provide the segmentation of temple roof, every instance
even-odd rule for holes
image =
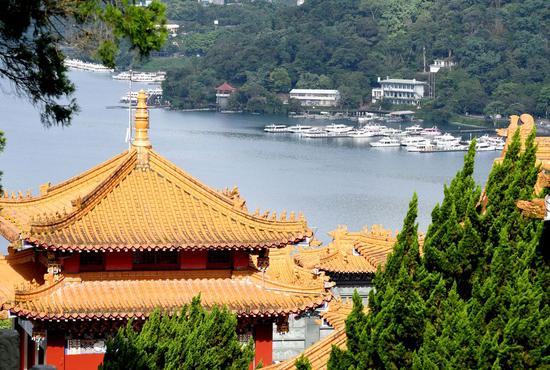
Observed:
[[[147,134],[148,123],[147,110],[144,100],[136,111],[136,132],[132,147],[126,151],[80,175],[54,186],[47,184],[41,187],[41,195],[35,197],[5,193],[0,200],[0,233],[13,243],[22,240],[29,244],[50,250],[75,251],[104,251],[156,249],[259,249],[285,246],[303,240],[313,234],[301,216],[297,221],[292,212],[288,220],[284,212],[277,221],[275,214],[250,214],[237,189],[221,192],[211,189],[170,162],[152,149]]]
[[[353,274],[371,274],[375,273],[379,265],[383,265],[392,249],[395,242],[397,232],[394,233],[390,230],[385,230],[381,225],[373,225],[370,229],[366,226],[360,232],[349,232],[345,226],[341,226],[328,234],[334,239],[326,247],[311,249],[301,249],[299,254],[296,254],[294,258],[297,264],[308,269],[317,269],[330,273]]]
[[[240,317],[273,317],[311,310],[330,300],[331,296],[324,288],[322,283],[308,288],[289,285],[267,279],[255,270],[237,271],[226,270],[184,271],[151,271],[95,272],[61,275],[56,281],[23,291],[16,291],[15,299],[4,304],[3,308],[18,316],[36,320],[72,320],[145,318],[157,307],[169,312],[178,311],[185,304],[190,303],[193,297],[200,294],[202,304],[208,308],[218,305],[225,305]]]

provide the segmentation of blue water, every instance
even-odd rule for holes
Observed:
[[[419,230],[426,230],[433,205],[442,200],[443,184],[449,182],[462,165],[464,153],[409,153],[398,148],[370,148],[368,139],[301,139],[291,134],[265,134],[262,127],[270,123],[296,124],[300,122],[318,125],[329,124],[324,121],[299,121],[281,117],[205,112],[181,112],[153,108],[150,112],[150,134],[154,149],[206,184],[217,189],[237,185],[250,210],[302,211],[319,239],[329,241],[326,233],[341,224],[347,224],[350,229],[360,229],[364,225],[378,223],[394,230],[400,228],[413,191],[419,195]],[[70,127],[45,129],[40,125],[38,112],[26,101],[9,94],[0,94],[0,130],[4,131],[8,141],[6,149],[0,156],[0,169],[4,172],[1,183],[8,191],[32,189],[35,195],[40,184],[47,182],[57,183],[77,174],[126,149],[125,137],[128,120],[127,110],[106,107],[115,105],[128,88],[127,83],[111,80],[109,76],[82,72],[72,72],[71,77],[77,87],[76,96],[82,110]],[[482,152],[477,155],[475,178],[483,186],[497,152]],[[0,250],[4,250],[6,244],[1,238]],[[4,92],[10,92],[4,83]]]

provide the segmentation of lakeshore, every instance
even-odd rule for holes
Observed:
[[[462,165],[464,153],[456,152],[414,155],[401,151],[374,150],[366,140],[329,139],[303,140],[294,137],[270,135],[263,132],[264,126],[275,121],[289,125],[296,124],[297,120],[282,116],[265,116],[208,112],[187,112],[156,109],[150,111],[155,128],[152,132],[155,148],[200,180],[218,189],[237,185],[250,210],[302,211],[319,239],[328,241],[327,233],[343,222],[353,229],[360,229],[366,224],[380,223],[391,230],[400,229],[407,205],[414,191],[419,195],[419,230],[426,230],[433,207],[442,199],[444,183],[448,183]],[[71,72],[70,76],[78,86],[76,96],[82,110],[70,127],[45,129],[40,125],[38,113],[23,100],[3,94],[4,122],[2,126],[7,138],[6,150],[0,157],[0,167],[3,172],[2,185],[9,191],[32,189],[36,195],[35,185],[50,181],[56,183],[79,173],[127,148],[124,140],[128,123],[128,111],[123,109],[105,109],[127,91],[127,84],[112,80],[109,76],[82,72]],[[477,155],[475,177],[479,184],[484,184],[497,152],[484,152]],[[83,146],[94,150],[79,150]],[[304,120],[303,124],[315,122]]]

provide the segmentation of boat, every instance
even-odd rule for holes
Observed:
[[[476,152],[483,151],[493,151],[497,150],[496,147],[497,146],[492,145],[488,142],[484,141],[479,141],[481,142],[476,142],[476,144],[475,148]]]
[[[389,137],[386,137],[376,142],[371,143],[369,144],[373,147],[399,147],[401,143],[397,139]]]
[[[436,136],[433,138],[433,142],[436,146],[441,147],[447,147],[447,146],[459,144],[461,139],[457,137],[455,137],[448,133],[444,133],[446,134]]]
[[[477,142],[485,142],[489,144],[490,145],[495,146],[495,150],[500,150],[504,149],[505,143],[505,142],[502,137],[490,136],[486,134],[477,139]]]
[[[430,153],[435,152],[446,152],[465,151],[469,148],[466,145],[456,144],[445,146],[439,146],[432,144],[418,144],[420,145],[408,146],[407,145],[406,150],[412,152]]]
[[[148,100],[148,104],[157,106],[162,104],[163,91],[162,88],[157,88],[155,89],[147,89],[145,92]],[[132,91],[131,93],[127,93],[120,98],[119,102],[122,103],[127,104],[131,102],[132,106],[137,104],[138,91]]]
[[[336,137],[340,136],[340,134],[330,133],[323,129],[319,128],[312,128],[311,130],[301,133],[301,136],[307,138],[323,138]]]
[[[382,136],[396,136],[402,133],[402,131],[398,129],[385,127],[381,129],[380,132]]]
[[[297,124],[299,125],[289,126],[287,129],[288,132],[297,133],[302,133],[310,130],[314,127],[313,126],[307,125],[303,125]]]
[[[410,135],[419,135],[423,130],[423,129],[420,125],[416,124],[405,128],[404,131]]]
[[[286,125],[276,124],[265,125],[264,130],[265,132],[274,133],[279,133],[288,132],[287,127]]]
[[[442,135],[442,132],[435,126],[432,127],[423,129],[420,133],[420,135],[425,136],[429,136],[433,137]]]
[[[353,138],[369,138],[373,137],[378,136],[378,132],[372,131],[371,130],[357,129],[358,130],[353,130],[348,132],[346,136]]]
[[[125,71],[112,76],[113,79],[118,80],[131,80],[135,82],[154,83],[164,82],[166,76],[166,72],[159,71],[157,72],[133,72]]]
[[[113,72],[114,70],[103,65],[102,64],[86,62],[78,59],[67,59],[63,62],[65,66],[71,69],[95,72]]]
[[[326,131],[333,134],[344,134],[349,132],[353,130],[353,127],[348,125],[338,124],[332,123],[332,124],[325,126],[324,129]]]
[[[406,147],[411,146],[415,146],[421,144],[432,144],[429,142],[431,141],[426,138],[419,136],[411,136],[405,138],[401,140],[401,145]]]

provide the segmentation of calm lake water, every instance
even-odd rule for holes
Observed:
[[[270,123],[297,124],[297,120],[281,117],[205,112],[179,112],[153,108],[150,112],[150,134],[154,149],[206,184],[217,189],[237,185],[250,210],[302,211],[319,239],[329,241],[326,233],[341,224],[346,224],[353,230],[376,223],[395,230],[400,228],[413,192],[419,195],[419,227],[426,231],[432,207],[443,198],[443,184],[449,182],[462,165],[464,153],[409,153],[398,148],[370,148],[370,139],[303,139],[287,134],[265,134],[262,127]],[[39,185],[46,182],[57,183],[77,174],[126,149],[125,137],[128,120],[128,110],[111,108],[128,89],[127,83],[111,80],[109,76],[83,72],[70,72],[77,87],[76,96],[82,110],[70,127],[45,129],[40,125],[38,112],[26,101],[5,93],[0,95],[1,110],[0,127],[8,139],[6,149],[0,156],[0,169],[4,172],[1,183],[8,191],[32,189],[37,195]],[[483,185],[498,152],[482,152],[477,155],[475,179]],[[330,122],[301,120],[302,123],[322,125]],[[0,237],[0,251],[5,250],[6,244]]]

